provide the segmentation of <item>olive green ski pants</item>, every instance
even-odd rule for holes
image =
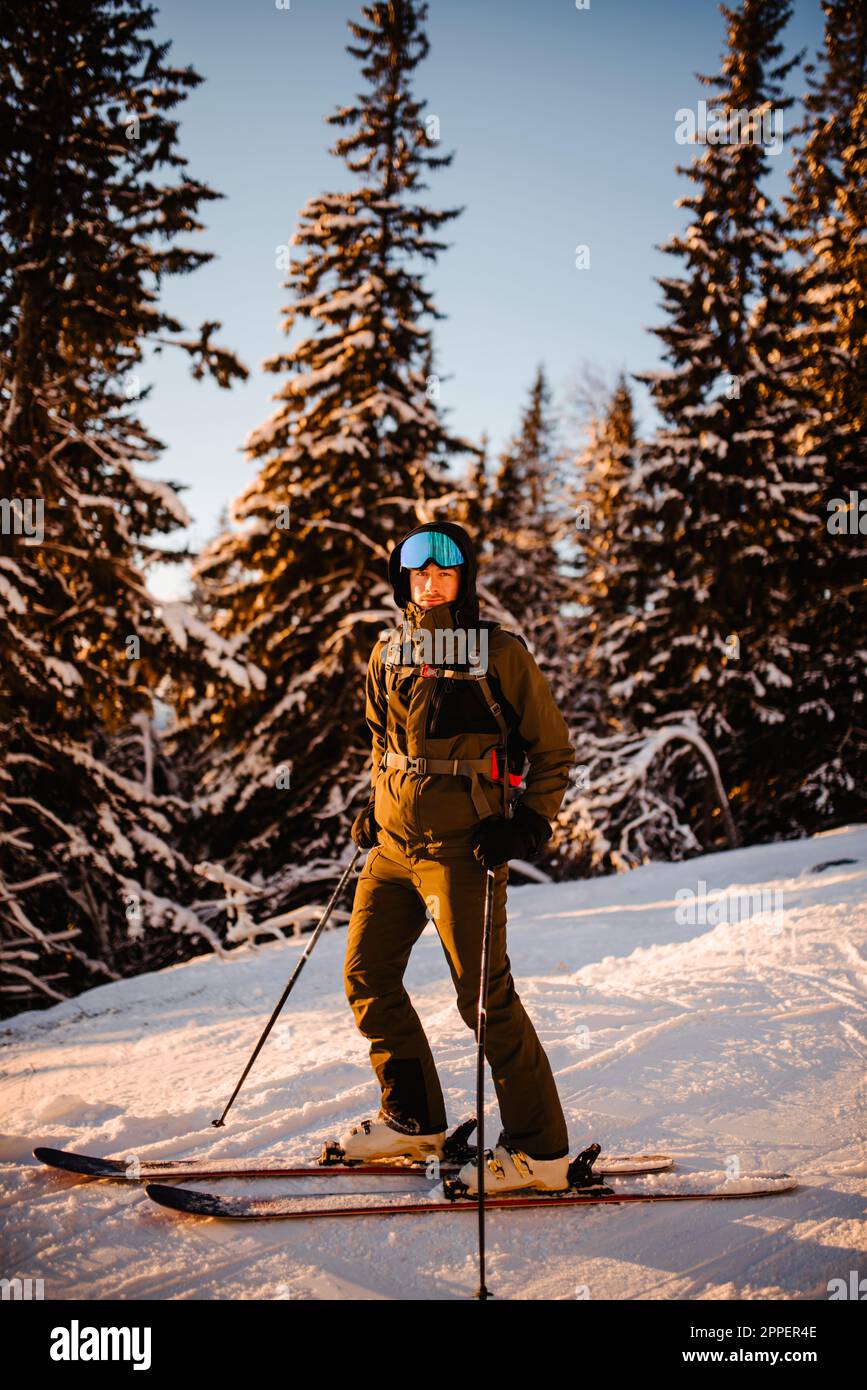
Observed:
[[[345,949],[344,989],[359,1029],[370,1044],[370,1059],[382,1091],[380,1113],[394,1129],[409,1133],[435,1133],[447,1129],[445,1102],[428,1040],[402,981],[411,950],[431,918],[440,938],[457,995],[457,1007],[466,1026],[476,1032],[483,938],[486,871],[469,853],[436,859],[389,838],[372,849],[358,881]],[[506,895],[508,864],[495,870],[485,1046],[507,1141],[539,1160],[568,1154],[567,1126],[549,1062],[515,988],[506,947]]]

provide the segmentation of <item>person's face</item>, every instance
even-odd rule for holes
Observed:
[[[440,568],[433,559],[422,569],[409,569],[411,598],[414,604],[424,609],[430,608],[438,604],[450,602],[457,598],[460,586],[460,572],[458,567]]]

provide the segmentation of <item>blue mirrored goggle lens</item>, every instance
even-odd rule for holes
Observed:
[[[464,557],[459,547],[447,534],[436,531],[419,532],[403,543],[400,555],[401,568],[412,569],[421,569],[431,558],[442,568],[457,566],[464,563]]]

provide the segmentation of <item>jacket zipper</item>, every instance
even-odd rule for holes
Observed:
[[[429,709],[427,724],[426,737],[433,737],[434,735],[436,721],[443,696],[445,687],[445,682],[443,677],[435,677],[435,688]]]
[[[419,814],[419,802],[421,787],[421,777],[416,779],[414,799],[414,813],[417,831],[420,839],[424,839],[424,833],[420,823]],[[437,690],[434,690],[429,698],[424,725],[423,747],[420,756],[425,757],[427,753],[427,743],[428,731],[430,724],[431,704]],[[421,679],[428,679],[418,674],[415,678],[416,682]]]

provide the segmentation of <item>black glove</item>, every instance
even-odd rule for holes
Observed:
[[[511,820],[501,816],[485,817],[473,832],[470,843],[475,859],[487,869],[493,869],[512,858],[529,859],[553,835],[553,829],[548,819],[519,802],[516,806]]]
[[[362,849],[370,849],[379,842],[377,838],[379,827],[374,815],[374,803],[373,799],[354,820],[350,833],[352,839],[357,846]]]

